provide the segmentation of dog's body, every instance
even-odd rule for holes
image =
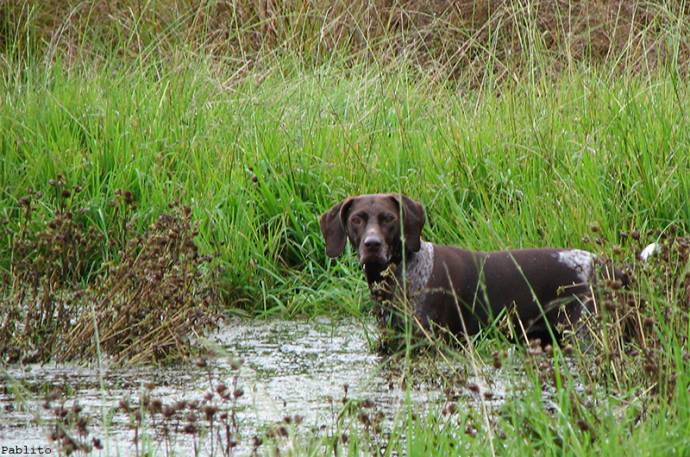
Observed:
[[[474,252],[423,241],[420,236],[425,219],[424,207],[406,197],[394,194],[375,194],[348,198],[335,206],[321,217],[321,228],[327,243],[327,254],[335,258],[343,252],[346,239],[356,248],[374,299],[379,304],[381,320],[397,328],[390,301],[399,301],[401,291],[412,306],[413,315],[424,327],[431,328],[435,324],[457,335],[477,333],[482,325],[505,312],[509,313],[519,332],[531,338],[559,337],[560,329],[572,327],[590,301],[595,256],[589,252],[573,249],[531,249],[490,252]]]
[[[579,318],[583,308],[589,301],[591,275],[593,270],[594,256],[586,251],[576,250],[536,249],[490,252],[476,252],[458,249],[454,247],[422,242],[422,250],[411,254],[407,263],[405,282],[400,272],[396,276],[396,283],[407,284],[407,296],[414,307],[415,315],[427,327],[433,322],[446,328],[456,335],[463,333],[473,334],[479,331],[480,327],[504,312],[512,313],[520,322],[519,332],[523,331],[531,338],[540,338],[546,342],[552,332],[558,333],[560,328],[571,327]]]

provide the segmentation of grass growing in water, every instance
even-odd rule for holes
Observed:
[[[69,183],[83,183],[74,203],[88,208],[88,223],[103,231],[115,211],[109,204],[117,189],[128,189],[136,202],[140,232],[176,199],[191,207],[192,218],[200,223],[197,242],[202,252],[218,252],[226,272],[222,284],[227,305],[253,314],[270,315],[365,313],[368,293],[351,255],[334,264],[325,258],[316,217],[331,204],[349,194],[398,189],[424,202],[429,216],[424,238],[479,249],[550,245],[613,250],[622,232],[641,231],[642,240],[625,248],[626,258],[631,260],[645,242],[671,226],[687,231],[690,187],[687,129],[683,128],[688,87],[668,74],[610,79],[587,69],[560,78],[552,84],[505,85],[499,91],[460,93],[450,87],[412,79],[404,72],[388,74],[364,66],[348,70],[344,79],[338,67],[326,67],[304,74],[275,72],[225,89],[213,64],[202,60],[196,68],[135,66],[126,71],[109,68],[68,68],[57,65],[5,81],[7,96],[2,105],[3,143],[3,216],[11,227],[21,215],[19,201],[29,187],[42,193],[35,210],[50,219],[60,205],[48,181],[61,172]],[[586,381],[595,391],[602,378],[613,383],[590,403],[582,399],[576,379],[566,374],[552,406],[543,407],[540,378],[530,374],[525,396],[508,403],[489,427],[478,411],[464,411],[459,419],[437,420],[437,416],[401,415],[389,449],[425,452],[490,453],[489,436],[497,453],[543,452],[614,453],[633,444],[648,451],[686,445],[682,432],[687,426],[686,325],[666,325],[664,309],[676,306],[671,298],[683,292],[670,277],[665,290],[656,295],[657,320],[653,327],[671,364],[663,366],[663,380],[673,371],[674,390],[650,395],[650,384],[635,381],[645,357],[613,358],[600,367],[604,376]],[[477,361],[504,347],[500,342],[480,344]],[[611,365],[619,366],[629,381],[616,386]],[[10,273],[13,253],[5,248],[2,267]],[[118,253],[106,251],[93,261],[96,266]],[[364,431],[361,446],[375,446]],[[13,231],[6,231],[3,246],[9,246]],[[316,454],[325,443],[313,437]]]
[[[429,219],[424,238],[476,249],[552,245],[614,250],[622,232],[641,231],[642,243],[672,227],[687,232],[690,217],[690,135],[687,124],[688,86],[683,78],[684,16],[668,10],[669,34],[654,35],[657,21],[630,36],[608,62],[590,65],[564,56],[565,70],[555,73],[548,69],[560,60],[549,57],[527,15],[520,31],[522,71],[502,71],[507,63],[493,41],[470,40],[475,66],[496,66],[496,73],[478,71],[472,82],[449,78],[445,68],[425,74],[418,60],[395,53],[370,61],[339,56],[340,47],[308,63],[288,45],[244,66],[261,51],[222,58],[183,46],[178,54],[167,40],[138,41],[144,35],[137,25],[108,52],[83,45],[74,56],[58,46],[38,57],[20,47],[4,47],[0,126],[3,133],[0,145],[0,213],[5,227],[0,240],[0,267],[5,278],[13,278],[18,253],[13,250],[28,188],[41,193],[33,210],[37,219],[50,220],[59,214],[60,201],[49,181],[59,175],[82,188],[69,199],[84,210],[84,224],[102,234],[110,232],[116,213],[110,202],[124,188],[137,203],[135,233],[143,233],[176,199],[191,208],[191,217],[201,224],[196,241],[202,253],[218,253],[225,272],[219,284],[227,308],[252,315],[357,314],[367,311],[367,291],[352,257],[336,263],[326,260],[316,218],[330,204],[352,193],[400,190],[425,203]],[[598,377],[587,380],[584,400],[577,380],[566,371],[557,384],[554,403],[544,408],[539,372],[554,365],[565,367],[566,358],[556,350],[549,363],[519,351],[516,363],[528,366],[525,395],[506,404],[492,422],[473,409],[445,420],[434,414],[418,417],[402,412],[388,447],[401,453],[515,454],[616,454],[634,447],[641,454],[687,452],[687,321],[680,319],[684,266],[680,265],[649,298],[655,319],[650,328],[665,363],[605,347]],[[106,246],[82,258],[77,281],[91,281],[106,262],[118,260],[119,252]],[[660,38],[670,41],[670,58],[650,62],[636,57],[634,42]],[[475,353],[458,353],[458,359],[487,360],[494,351],[506,351],[505,342],[480,340]],[[359,438],[367,450],[377,443],[364,431]],[[654,393],[648,377],[657,373],[662,390]],[[632,259],[641,245],[627,245],[625,258]],[[314,438],[314,454],[323,449],[324,441]],[[585,368],[594,360],[585,354],[580,360]],[[622,72],[620,61],[632,62]],[[651,288],[643,278],[640,289]]]

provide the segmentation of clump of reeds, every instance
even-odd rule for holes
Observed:
[[[234,454],[241,441],[240,424],[238,417],[238,400],[245,394],[239,383],[239,371],[242,364],[237,358],[230,357],[228,362],[231,372],[230,383],[225,383],[213,367],[213,361],[201,356],[195,361],[196,367],[206,371],[210,388],[201,399],[184,398],[175,400],[168,400],[155,394],[156,385],[150,383],[146,383],[135,401],[122,397],[117,404],[119,412],[128,415],[136,455],[148,455],[143,444],[152,441],[162,444],[166,455],[175,455],[175,444],[180,444],[178,440],[185,437],[184,444],[188,449],[190,455],[201,455],[202,448],[206,450],[210,456],[219,455],[226,457]],[[255,451],[261,444],[261,440],[255,438],[253,445]]]
[[[92,286],[93,312],[83,312],[78,316],[65,341],[65,357],[75,357],[79,355],[96,355],[96,331],[99,335],[100,349],[114,355],[120,361],[134,362],[163,359],[172,354],[185,354],[188,350],[189,339],[199,330],[214,324],[212,310],[218,305],[212,283],[207,282],[214,272],[209,270],[210,258],[201,256],[193,239],[198,234],[191,219],[191,210],[186,207],[178,208],[171,206],[172,213],[162,215],[141,235],[133,235],[128,239],[119,259],[106,267],[101,279]]]
[[[672,226],[663,233],[647,233],[642,237],[638,231],[620,233],[620,244],[609,247],[602,237],[595,236],[591,242],[598,245],[604,265],[595,289],[595,312],[585,318],[585,333],[581,332],[564,346],[567,355],[582,352],[582,357],[575,357],[582,365],[582,375],[590,378],[592,382],[606,380],[608,385],[620,390],[646,384],[650,393],[672,394],[676,379],[677,362],[688,357],[682,349],[686,343],[690,309],[690,238],[677,233],[677,227]],[[639,254],[650,240],[657,240],[658,252],[645,261],[640,261]],[[610,269],[611,264],[621,265],[630,281],[628,285]]]
[[[4,311],[0,316],[0,352],[7,362],[46,360],[53,357],[59,360],[95,357],[100,351],[120,362],[133,363],[165,359],[190,353],[190,338],[214,323],[218,308],[214,286],[218,271],[212,265],[212,258],[200,254],[194,239],[198,235],[190,208],[174,204],[141,234],[136,228],[135,202],[132,192],[117,191],[112,219],[100,230],[89,219],[94,216],[89,208],[78,206],[72,196],[82,190],[78,185],[68,186],[62,174],[50,182],[55,195],[45,196],[31,190],[17,202],[16,218],[3,224],[4,236],[9,238],[9,269],[2,279],[8,293],[0,297]],[[35,205],[51,206],[51,214],[46,220],[44,211],[34,212]]]

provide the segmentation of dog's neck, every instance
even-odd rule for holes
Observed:
[[[396,276],[401,284],[406,282],[407,292],[412,295],[416,294],[426,287],[432,272],[434,260],[434,249],[433,244],[422,240],[419,251],[409,256],[406,263],[400,265],[396,271]],[[403,281],[403,269],[405,276],[405,281]]]
[[[401,255],[395,256],[388,265],[378,267],[370,265],[364,268],[365,275],[370,289],[375,300],[391,299],[397,285],[406,287],[407,293],[410,298],[426,287],[432,272],[434,260],[434,251],[433,244],[422,240],[419,252],[408,252],[404,260]]]
[[[396,346],[395,339],[392,335],[397,335],[400,330],[404,328],[405,320],[401,313],[401,309],[407,309],[408,304],[412,306],[410,310],[413,314],[426,297],[424,291],[427,286],[433,268],[434,258],[434,248],[432,244],[422,240],[420,250],[416,252],[408,252],[405,258],[378,268],[364,268],[374,305],[374,313],[383,332],[381,342],[381,350],[388,351]]]

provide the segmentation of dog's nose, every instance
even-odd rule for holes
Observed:
[[[381,247],[382,242],[380,238],[377,236],[371,235],[367,237],[366,237],[364,241],[364,246],[369,249],[377,249]]]

